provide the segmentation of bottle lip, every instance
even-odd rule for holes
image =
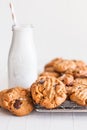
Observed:
[[[28,24],[24,25],[13,25],[12,27],[12,31],[16,30],[19,31],[30,30],[28,29],[34,28],[32,24],[28,25]]]

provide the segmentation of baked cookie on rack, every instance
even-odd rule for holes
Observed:
[[[87,85],[81,84],[77,84],[79,83],[75,84],[74,84],[71,90],[70,97],[71,100],[82,106],[87,106]]]
[[[87,66],[80,66],[82,67],[77,67],[73,73],[74,77],[77,78],[77,77],[82,78],[87,77]]]
[[[63,74],[59,77],[58,78],[59,80],[63,82],[66,86],[68,86],[72,85],[74,81],[74,77],[70,74]]]
[[[23,116],[29,114],[33,109],[34,108],[33,105],[30,93],[30,91],[21,87],[14,87],[16,88],[7,89],[0,92],[0,105],[1,107],[6,109],[8,110],[15,115],[19,116]]]
[[[87,77],[87,66],[83,61],[77,60],[71,60],[75,63],[76,67],[75,69],[69,69],[64,73],[66,73],[70,74],[74,76],[74,78],[83,78]]]
[[[87,85],[87,78],[76,78],[74,81],[74,83],[80,84]]]
[[[54,67],[55,71],[62,73],[64,73],[68,70],[73,70],[71,71],[75,70],[76,66],[75,62],[71,60],[63,60],[60,62],[55,61],[57,62],[55,62]]]
[[[35,83],[32,84],[31,89],[31,94],[33,99],[35,103],[40,105],[41,106],[46,107],[44,108],[50,109],[55,108],[59,106],[66,100],[67,96],[65,86],[60,80],[54,77],[50,76],[42,76],[38,78]]]
[[[57,78],[61,75],[59,73],[55,72],[45,72],[47,71],[41,73],[40,72],[39,77],[42,76],[52,76]]]
[[[84,61],[78,60],[72,60],[76,65],[76,67],[79,67],[86,66],[86,63]]]
[[[58,63],[62,61],[64,59],[60,58],[56,58],[52,60],[52,61],[45,65],[44,70],[44,71],[51,72],[55,72],[54,65],[56,62]]]

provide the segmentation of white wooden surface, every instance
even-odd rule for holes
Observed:
[[[8,112],[2,109],[0,109],[0,130],[59,130],[57,129],[62,130],[86,130],[87,128],[87,113],[38,113],[34,111],[35,112],[33,112],[29,115],[22,117],[17,117],[12,115]]]
[[[37,48],[39,64],[39,69],[47,62],[51,59],[58,56],[61,57],[73,58],[82,59],[86,61],[87,63],[87,0],[33,0],[15,0],[14,3],[16,13],[18,21],[23,24],[30,23],[32,23],[35,27],[34,33],[35,35],[35,43]],[[0,110],[0,130],[54,130],[87,130],[87,113],[40,113],[34,112],[27,116],[23,117],[16,117],[5,111],[1,109]],[[12,24],[11,17],[8,0],[4,1],[5,0],[1,0],[0,3],[0,57],[0,90],[7,87],[7,61],[8,53],[11,41],[12,32],[11,31],[11,26]]]

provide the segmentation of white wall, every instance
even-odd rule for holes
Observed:
[[[28,24],[32,23],[35,27],[34,32],[35,43],[36,45],[38,56],[39,65],[39,69],[41,69],[44,64],[51,59],[58,56],[60,57],[71,58],[78,58],[87,61],[87,57],[86,59],[87,53],[87,0],[15,0],[13,1],[18,22],[21,24]],[[0,88],[8,86],[7,85],[7,61],[8,53],[11,41],[12,32],[11,31],[12,21],[9,6],[9,0],[0,0]]]

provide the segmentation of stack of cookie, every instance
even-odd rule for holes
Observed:
[[[29,114],[34,108],[34,104],[38,104],[41,106],[46,108],[47,109],[51,109],[55,108],[59,106],[67,100],[69,100],[73,101],[82,106],[87,106],[87,66],[83,61],[75,60],[68,60],[60,58],[56,58],[47,64],[44,68],[44,72],[40,73],[37,80],[31,85],[30,90],[29,88],[27,89],[21,87],[17,87],[1,91],[0,94],[0,106],[8,110],[12,113],[18,116],[23,116]]]
[[[37,80],[31,87],[31,91],[32,97],[36,104],[38,104],[48,109],[51,109],[60,106],[63,102],[67,100],[71,100],[75,102],[80,105],[85,106],[87,106],[87,66],[83,61],[77,60],[68,60],[60,58],[57,58],[53,60],[46,65],[45,64],[44,71],[39,76]]]

